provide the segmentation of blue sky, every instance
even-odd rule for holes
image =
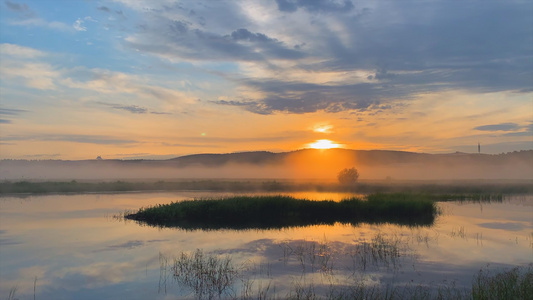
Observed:
[[[229,1],[120,0],[112,1],[8,0],[0,2],[0,158],[29,159],[88,159],[100,155],[107,158],[161,158],[193,153],[219,153],[256,150],[287,151],[308,147],[318,140],[328,139],[333,144],[355,149],[382,149],[437,153],[461,151],[476,152],[478,140],[486,154],[533,149],[533,4],[529,1],[376,1],[323,0]]]

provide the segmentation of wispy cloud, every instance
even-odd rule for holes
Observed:
[[[10,109],[0,108],[0,116],[14,117],[26,112],[28,112],[27,110],[15,109]],[[14,123],[11,121],[13,120],[1,118],[3,119],[0,119],[0,124],[10,124]]]
[[[0,52],[2,55],[6,55],[12,57],[24,58],[29,59],[41,57],[45,56],[46,54],[45,52],[35,49],[14,44],[7,43],[3,43],[1,44],[0,45]]]
[[[144,114],[165,115],[169,115],[173,113],[167,112],[152,111],[145,107],[143,107],[136,105],[127,105],[114,103],[110,103],[98,101],[97,104],[105,106],[110,107],[117,110],[121,110],[136,114]]]
[[[110,11],[111,13],[111,9],[109,7],[105,6],[99,6],[98,8],[97,6],[97,10],[109,13]]]
[[[11,116],[18,115],[22,113],[28,112],[27,110],[17,109],[10,109],[0,108],[0,115],[7,115]]]
[[[486,131],[514,131],[518,129],[519,129],[519,125],[515,123],[501,123],[499,124],[495,124],[479,126],[474,128],[475,130]]]
[[[143,107],[140,107],[136,105],[125,105],[127,106],[119,105],[114,105],[116,106],[111,106],[115,109],[124,110],[133,113],[138,114],[142,114],[147,113],[147,109]]]
[[[167,112],[161,112],[155,111],[151,111],[150,114],[161,115],[170,115],[173,113]]]
[[[44,159],[57,158],[61,157],[61,154],[57,153],[52,153],[54,154],[39,154],[23,155],[24,158],[29,159]]]
[[[35,89],[44,90],[52,90],[56,88],[54,81],[61,76],[59,71],[49,64],[37,62],[29,62],[13,60],[11,61],[4,61],[0,63],[0,73],[6,78],[13,79],[22,78],[27,86]]]
[[[87,28],[83,26],[83,19],[82,21],[79,17],[73,24],[73,28],[77,31],[87,31]]]
[[[138,143],[138,141],[125,139],[120,139],[112,136],[92,135],[70,134],[45,134],[41,135],[18,135],[20,136],[9,135],[2,138],[2,140],[9,141],[61,141],[79,143],[110,145],[112,144],[117,145],[133,144]]]
[[[152,84],[148,78],[121,72],[116,72],[104,69],[93,69],[77,68],[65,72],[65,74],[61,80],[61,84],[71,88],[80,89],[106,94],[132,94],[139,98],[155,99],[175,103],[180,103],[184,104],[194,102],[186,94],[178,90],[167,88],[156,84]]]
[[[6,79],[19,79],[22,78],[27,86],[33,88],[43,90],[51,90],[56,88],[54,81],[60,77],[60,71],[56,70],[51,64],[39,60],[47,56],[47,53],[36,49],[8,43],[0,44],[0,52],[6,59],[0,60],[0,74]],[[12,83],[18,84],[16,80]]]
[[[503,136],[512,137],[528,137],[533,138],[533,122],[530,123],[530,124],[524,127],[521,127],[522,130],[521,131],[511,132],[504,133]]]
[[[333,1],[329,0],[323,1],[317,1],[295,0],[276,0],[277,5],[279,10],[283,12],[296,12],[299,8],[303,8],[309,11],[314,12],[334,12],[343,13],[348,12],[354,9],[354,5],[351,0],[339,1]]]
[[[17,3],[7,0],[5,4],[9,11],[10,11],[17,15],[17,19],[13,19],[8,21],[10,25],[21,26],[29,26],[44,27],[56,30],[68,31],[71,30],[71,27],[64,23],[56,21],[47,21],[39,17],[36,12],[31,9],[27,4],[21,4]]]
[[[97,102],[98,104],[110,107],[114,109],[127,111],[131,113],[140,114],[144,114],[148,112],[148,108],[140,107],[136,105],[124,105],[112,103],[101,102]]]
[[[23,4],[16,3],[9,0],[6,0],[5,3],[6,7],[11,11],[22,14],[22,15],[27,17],[31,17],[35,16],[35,14],[30,8],[27,4],[23,3]]]

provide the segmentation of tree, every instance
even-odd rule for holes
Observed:
[[[358,179],[359,175],[359,174],[356,168],[345,168],[338,173],[337,178],[340,184],[347,185],[352,185],[356,183]]]

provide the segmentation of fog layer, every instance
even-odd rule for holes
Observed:
[[[252,152],[225,154],[212,154],[185,156],[169,160],[158,161],[148,160],[101,160],[67,161],[54,160],[40,161],[8,160],[0,161],[0,180],[107,180],[130,179],[193,179],[198,178],[241,179],[245,178],[284,179],[321,179],[325,181],[334,181],[338,172],[344,168],[356,167],[360,174],[360,179],[434,180],[487,179],[533,179],[533,150],[496,155],[472,154],[457,153],[441,155],[391,151],[361,151],[337,149],[333,150],[303,150],[285,153]]]

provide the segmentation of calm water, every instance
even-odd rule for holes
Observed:
[[[59,195],[0,198],[0,298],[8,298],[10,291],[16,290],[15,299],[33,299],[35,290],[35,299],[178,299],[194,297],[192,291],[173,280],[170,269],[173,259],[183,252],[201,249],[206,253],[231,256],[233,263],[240,268],[247,278],[252,291],[259,291],[270,283],[269,295],[283,297],[296,285],[304,286],[313,285],[319,292],[321,286],[348,285],[358,282],[370,285],[383,284],[469,287],[474,274],[482,268],[497,269],[526,265],[533,262],[533,195],[509,197],[501,203],[439,203],[443,213],[432,227],[412,228],[393,225],[321,226],[264,231],[187,231],[176,229],[160,229],[117,220],[111,216],[126,210],[135,210],[140,207],[180,200],[223,195],[204,192],[181,192],[177,193],[146,193]],[[294,196],[318,199],[343,199],[347,194],[300,194]],[[368,251],[369,244],[391,250],[377,258]],[[238,296],[242,287],[242,281],[237,281],[232,291]]]

